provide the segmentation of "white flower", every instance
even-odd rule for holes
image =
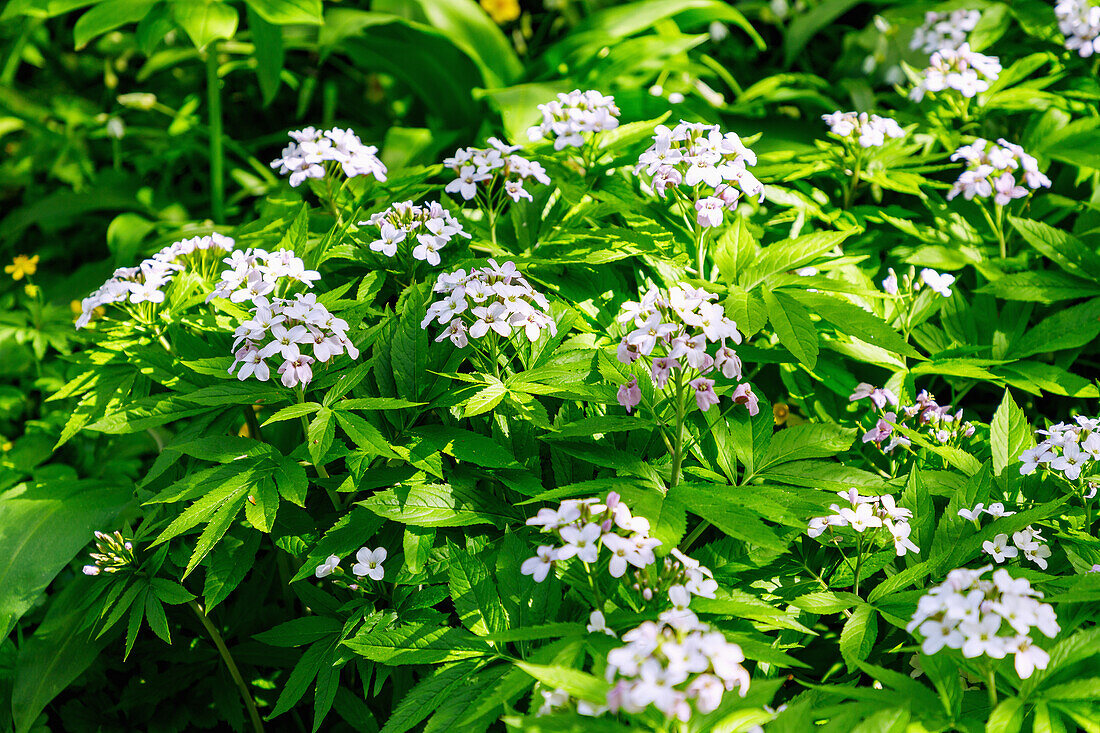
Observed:
[[[1065,45],[1068,50],[1075,51],[1084,59],[1100,52],[1100,8],[1089,0],[1056,0],[1054,11],[1061,32],[1065,38]]]
[[[983,513],[984,505],[983,503],[978,503],[972,510],[962,509],[958,510],[958,516],[959,516],[969,521],[977,521]]]
[[[887,137],[896,139],[904,136],[905,132],[895,120],[865,113],[847,112],[837,111],[831,114],[823,115],[822,119],[830,126],[830,132],[838,137],[846,139],[856,138],[862,148],[880,147],[884,145]]]
[[[955,281],[955,277],[947,273],[941,274],[929,268],[924,268],[920,274],[921,280],[931,289],[944,297],[949,297],[953,294],[950,287]]]
[[[875,513],[874,509],[870,503],[862,503],[855,507],[855,509],[845,508],[841,509],[839,513],[854,530],[861,533],[866,529],[882,527],[882,521]]]
[[[956,49],[967,42],[969,32],[975,28],[982,15],[979,10],[958,9],[950,12],[926,12],[924,23],[915,30],[910,42],[910,49],[930,54],[945,48]]]
[[[352,566],[352,573],[357,576],[365,576],[377,581],[383,580],[384,572],[382,564],[387,558],[387,551],[384,547],[379,547],[373,550],[363,547],[357,551],[356,555],[357,563]]]
[[[1017,557],[1019,550],[1015,547],[1008,545],[1008,535],[1003,533],[995,536],[992,541],[985,541],[982,546],[983,551],[987,554],[991,555],[996,563],[1002,563],[1007,558]]]
[[[990,84],[998,78],[1002,68],[997,58],[988,56],[972,51],[968,43],[963,43],[957,48],[940,48],[932,54],[928,67],[923,73],[921,82],[911,91],[910,98],[919,102],[927,92],[939,92],[950,89],[958,92],[964,97],[969,98],[990,88]]]
[[[593,563],[597,560],[599,548],[599,542],[602,534],[601,527],[594,523],[590,523],[581,528],[574,526],[566,526],[561,528],[560,535],[565,544],[557,552],[557,558],[563,560],[576,556],[584,563]]]
[[[1012,643],[1011,648],[1014,654],[1014,665],[1018,675],[1022,679],[1027,679],[1032,675],[1035,669],[1046,669],[1049,662],[1049,654],[1034,644],[1029,636],[1018,636]]]
[[[552,567],[555,560],[556,554],[555,550],[552,546],[544,545],[537,548],[535,557],[525,560],[521,565],[521,573],[524,575],[531,575],[534,581],[540,583],[544,580]]]
[[[335,555],[331,555],[326,558],[326,560],[317,567],[315,571],[315,576],[320,579],[329,576],[335,571],[339,564],[340,558]]]
[[[541,124],[530,128],[527,136],[533,141],[553,136],[555,150],[561,150],[567,147],[582,147],[585,143],[586,135],[616,128],[619,124],[620,109],[614,104],[614,98],[593,90],[583,91],[575,90],[568,93],[559,93],[555,101],[537,106],[543,118]]]
[[[615,633],[606,626],[604,614],[598,610],[594,610],[590,615],[589,623],[587,624],[586,629],[589,633],[594,633],[598,632],[606,634],[615,638]]]

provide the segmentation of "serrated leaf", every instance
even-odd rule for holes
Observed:
[[[762,296],[767,309],[769,320],[774,328],[781,344],[785,347],[802,363],[809,369],[813,369],[816,365],[819,351],[818,334],[806,308],[791,296],[781,291],[762,290]]]
[[[990,438],[994,471],[998,476],[1009,466],[1019,461],[1021,452],[1033,444],[1032,432],[1023,411],[1016,404],[1010,392],[1006,390],[1003,398],[990,424]]]

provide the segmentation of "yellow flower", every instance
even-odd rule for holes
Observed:
[[[10,441],[5,441],[0,447],[0,451],[7,452],[11,451],[13,447],[13,443]]]
[[[32,298],[37,298],[40,291],[40,288],[36,285],[28,283],[24,286],[24,290],[27,295]]]
[[[74,316],[79,316],[82,312],[82,304],[80,300],[72,300],[70,304],[70,310]]]
[[[11,275],[12,279],[17,281],[21,279],[25,276],[34,275],[37,269],[37,264],[39,260],[39,256],[35,255],[29,258],[25,255],[17,255],[14,259],[12,264],[5,267],[5,272]]]
[[[501,25],[519,18],[521,11],[518,0],[480,0],[480,5],[490,16],[493,21],[499,25]]]
[[[773,405],[773,414],[775,425],[782,425],[786,423],[789,416],[789,406],[783,403],[777,403]]]

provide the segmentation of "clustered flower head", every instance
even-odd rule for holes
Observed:
[[[666,620],[646,621],[623,635],[624,646],[608,652],[606,679],[614,684],[607,696],[607,706],[613,712],[642,713],[651,705],[670,719],[689,721],[694,710],[704,715],[718,709],[725,692],[738,688],[742,697],[746,695],[750,684],[750,675],[743,665],[745,657],[739,646],[728,641],[722,633],[699,621],[691,614],[690,624],[683,618],[676,625]]]
[[[1009,142],[1002,138],[995,143],[979,138],[974,143],[958,148],[951,157],[952,161],[965,160],[968,166],[951,188],[947,196],[949,200],[962,193],[966,199],[994,197],[994,203],[1001,206],[1006,205],[1012,200],[1025,197],[1034,189],[1051,186],[1051,180],[1039,170],[1036,158],[1027,154],[1021,146]],[[1027,186],[1023,186],[1016,180],[1018,175]]]
[[[921,651],[927,655],[935,654],[945,647],[960,650],[965,658],[975,658],[983,655],[999,660],[1010,654],[1014,655],[1015,670],[1021,679],[1029,678],[1035,669],[1046,669],[1050,656],[1034,643],[1029,634],[1033,626],[1049,638],[1055,637],[1060,629],[1053,607],[1039,601],[1043,594],[1033,589],[1025,578],[1014,578],[1004,569],[994,570],[991,580],[982,578],[993,566],[989,565],[977,570],[962,568],[951,571],[944,583],[931,589],[919,602],[907,629],[911,633],[916,629],[924,639]]]
[[[1065,37],[1065,45],[1067,49],[1077,51],[1081,57],[1086,58],[1095,53],[1100,53],[1100,6],[1087,0],[1057,0],[1054,10],[1060,30]]]
[[[530,342],[536,342],[544,329],[556,335],[556,323],[547,311],[549,303],[545,296],[533,289],[511,260],[500,265],[493,259],[489,259],[486,267],[471,270],[468,275],[464,269],[439,275],[433,291],[446,296],[430,305],[421,325],[426,329],[433,321],[448,325],[435,340],[439,342],[448,337],[456,347],[464,348],[471,338],[479,340],[491,331],[503,338],[508,338],[516,331],[523,331]]]
[[[933,54],[920,82],[910,93],[910,98],[916,101],[921,101],[927,92],[939,92],[949,89],[958,91],[963,97],[970,98],[981,92],[987,91],[1000,74],[1002,68],[997,58],[988,56],[972,51],[968,43],[963,43],[958,49],[946,48],[938,50]]]
[[[1020,456],[1021,464],[1020,473],[1025,475],[1032,474],[1040,466],[1049,471],[1058,473],[1070,481],[1077,481],[1081,476],[1090,474],[1096,461],[1100,461],[1100,418],[1087,418],[1079,415],[1073,424],[1063,422],[1053,425],[1047,430],[1037,430],[1036,434],[1044,437],[1035,447],[1024,450]]]
[[[258,249],[237,250],[223,260],[231,268],[222,272],[220,282],[206,300],[228,297],[234,302],[250,302],[250,318],[235,328],[233,345],[234,359],[228,371],[232,374],[235,369],[241,382],[251,376],[262,382],[270,379],[271,369],[266,360],[274,356],[283,359],[276,371],[281,377],[281,383],[288,388],[307,385],[313,380],[313,365],[317,362],[324,363],[345,352],[355,360],[360,353],[347,336],[348,323],[334,316],[314,295],[297,293],[287,298],[275,296],[284,280],[312,286],[321,276],[316,271],[305,269],[304,262],[291,251],[283,249],[271,253]],[[303,347],[310,347],[312,355],[303,353]]]
[[[742,362],[727,341],[740,345],[742,338],[735,322],[726,317],[723,305],[714,302],[718,296],[704,290],[683,285],[670,288],[667,292],[651,287],[639,302],[625,302],[617,321],[635,326],[621,340],[617,352],[619,362],[630,365],[641,358],[648,366],[652,381],[658,389],[675,394],[678,386],[687,385],[693,391],[698,408],[704,412],[719,402],[714,380],[704,376],[716,370],[729,379],[742,379]],[[641,402],[641,392],[635,376],[618,390],[617,400],[629,412]],[[740,383],[731,395],[735,404],[745,404],[751,416],[759,412],[757,397],[748,383]],[[713,355],[707,352],[710,344],[719,344]]]
[[[985,554],[990,555],[997,564],[1001,564],[1007,559],[1016,557],[1022,552],[1025,558],[1045,570],[1052,551],[1038,529],[1030,525],[1013,533],[1010,542],[1008,533],[996,534],[992,540],[983,542],[982,549]],[[998,518],[1012,515],[1016,513],[1005,509],[1003,503],[997,502],[986,507],[980,502],[971,509],[959,509],[958,516],[974,523],[980,529],[982,515],[986,515]]]
[[[863,113],[837,111],[831,114],[822,115],[822,118],[829,127],[832,134],[847,140],[857,139],[859,144],[862,148],[880,147],[884,145],[887,137],[892,138],[902,138],[906,133],[894,119]]]
[[[601,547],[606,549],[610,555],[608,571],[612,577],[619,578],[626,573],[628,565],[642,570],[656,562],[654,548],[662,543],[649,535],[650,523],[646,518],[633,515],[617,493],[611,492],[602,504],[595,498],[563,501],[557,509],[544,507],[525,523],[530,526],[540,527],[542,532],[553,535],[557,545],[540,545],[535,556],[524,561],[521,566],[521,574],[532,576],[536,582],[544,581],[556,562],[561,562],[576,557],[583,563],[592,564],[598,562]]]
[[[830,505],[832,515],[811,518],[808,523],[807,533],[810,538],[817,538],[828,530],[831,543],[838,544],[844,539],[852,539],[853,535],[841,535],[839,529],[848,528],[874,542],[880,539],[893,544],[897,556],[903,556],[908,552],[918,553],[920,548],[909,539],[912,529],[909,521],[913,516],[912,511],[896,505],[894,497],[890,495],[872,496],[861,496],[855,487],[845,492],[837,492],[850,505],[842,508],[836,504]],[[882,528],[888,532],[889,537],[881,533]]]
[[[874,403],[879,416],[874,427],[866,432],[862,439],[864,443],[873,442],[885,453],[890,453],[899,446],[909,446],[911,441],[895,429],[895,425],[905,425],[908,421],[916,419],[913,429],[923,431],[930,440],[941,445],[953,445],[962,437],[971,437],[976,429],[972,423],[963,421],[962,409],[952,413],[952,405],[939,405],[932,394],[925,389],[919,393],[914,404],[900,405],[897,396],[890,390],[883,388],[877,389],[866,383],[860,383],[850,397],[850,401],[869,399]],[[898,409],[886,410],[887,405]]]
[[[764,200],[764,185],[747,169],[758,161],[755,153],[747,147],[735,133],[723,133],[719,126],[682,121],[672,129],[660,124],[656,127],[652,145],[640,156],[635,171],[650,176],[653,191],[663,199],[670,188],[678,197],[681,185],[693,190],[702,185],[699,197],[689,196],[689,203],[695,207],[697,223],[707,228],[722,224],[724,210],[734,210],[742,193]]]
[[[341,168],[347,178],[366,175],[373,176],[380,181],[386,181],[387,168],[377,156],[378,147],[365,145],[351,129],[333,128],[323,132],[310,126],[302,130],[292,131],[288,135],[294,140],[281,152],[281,157],[271,162],[271,167],[276,168],[281,175],[289,174],[291,187],[296,187],[309,178],[322,179],[330,169]]]
[[[132,542],[125,539],[120,532],[116,531],[110,535],[96,530],[95,535],[97,552],[89,553],[95,564],[85,565],[82,569],[83,574],[93,576],[103,573],[115,573],[132,564],[135,560]]]
[[[380,238],[369,245],[371,250],[392,258],[396,255],[399,244],[408,249],[412,238],[415,234],[417,244],[411,247],[411,254],[414,259],[428,262],[433,267],[440,263],[439,250],[446,246],[454,236],[472,237],[463,228],[460,222],[436,201],[424,206],[407,201],[394,204],[386,210],[373,214],[368,221],[359,222],[360,226],[371,225],[380,228]]]
[[[915,30],[910,43],[910,50],[920,50],[925,53],[931,54],[942,49],[957,49],[967,42],[969,33],[974,30],[981,17],[980,11],[960,9],[948,12],[926,12],[924,23]]]
[[[568,147],[582,147],[586,141],[585,134],[611,130],[618,127],[620,111],[614,102],[614,98],[594,90],[583,91],[575,90],[569,93],[559,93],[556,100],[537,106],[543,117],[541,124],[529,128],[528,136],[533,142],[553,135],[555,151]]]
[[[167,246],[135,267],[116,268],[111,278],[90,295],[81,301],[81,314],[76,323],[76,328],[80,329],[87,325],[96,309],[107,304],[126,302],[137,304],[145,302],[162,303],[165,299],[165,291],[177,273],[185,269],[179,258],[195,255],[202,256],[208,251],[227,252],[233,249],[234,239],[215,233],[210,235],[181,240]]]
[[[900,279],[893,268],[888,268],[888,276],[882,282],[883,291],[892,296],[896,296],[900,293],[907,294],[918,292],[925,284],[933,291],[946,298],[951,297],[952,293],[951,287],[956,279],[954,275],[947,273],[940,273],[929,268],[923,268],[918,278],[915,269],[911,267],[908,274],[903,274]]]
[[[444,160],[443,164],[455,173],[456,179],[447,184],[445,191],[452,194],[458,193],[466,202],[475,198],[480,190],[484,190],[486,198],[500,191],[502,186],[505,194],[516,202],[522,199],[532,200],[532,195],[522,185],[529,177],[544,185],[550,185],[550,179],[541,164],[515,154],[521,147],[508,145],[497,138],[491,136],[487,141],[490,147],[484,149],[469,147],[457,150],[453,156]]]

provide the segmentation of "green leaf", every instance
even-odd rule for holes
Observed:
[[[333,411],[327,408],[322,408],[310,423],[307,432],[308,448],[311,459],[315,465],[322,463],[333,441],[335,433],[335,425],[333,417]]]
[[[449,554],[449,589],[455,609],[464,625],[479,636],[502,632],[507,628],[507,614],[488,566],[479,557],[451,544]]]
[[[598,677],[565,666],[533,664],[517,660],[516,665],[550,689],[564,689],[570,696],[580,699],[601,704],[606,700],[611,684]]]
[[[1018,360],[1036,354],[1084,346],[1095,340],[1100,333],[1100,298],[1095,298],[1084,303],[1060,310],[1049,316],[1030,328],[1010,349],[1010,355]]]
[[[1033,444],[1033,435],[1029,424],[1021,408],[1017,406],[1010,392],[1006,390],[1001,403],[994,415],[990,425],[990,440],[995,474],[999,476],[1008,466],[1018,462],[1021,452]]]
[[[266,631],[253,635],[254,639],[264,644],[279,647],[297,647],[307,645],[328,637],[339,636],[342,631],[343,625],[339,620],[325,616],[309,615],[283,622]]]
[[[226,599],[240,584],[253,565],[261,537],[259,533],[248,531],[243,540],[228,534],[214,548],[209,555],[205,566],[203,595],[205,608],[208,613],[212,608]]]
[[[214,41],[232,39],[236,33],[238,22],[238,14],[235,8],[224,3],[204,0],[172,0],[169,4],[173,18],[187,34],[197,49],[201,51]]]
[[[467,430],[439,425],[433,425],[415,429],[411,432],[422,440],[415,450],[417,452],[424,449],[434,452],[440,451],[452,456],[458,460],[489,468],[522,468],[512,453],[491,438]]]
[[[841,633],[839,648],[842,657],[851,668],[855,660],[865,660],[870,653],[877,636],[877,612],[872,606],[860,605],[852,614],[845,623]]]
[[[272,423],[288,420],[297,419],[303,416],[308,416],[317,412],[322,409],[322,405],[312,402],[305,402],[290,405],[279,410],[266,420],[262,426],[266,426]]]
[[[373,628],[365,629],[342,643],[354,652],[371,661],[390,666],[417,664],[436,664],[483,656],[489,653],[489,647],[466,629],[433,626],[425,623],[408,623],[384,630]]]
[[[893,353],[915,358],[922,358],[920,354],[901,337],[898,333],[879,317],[855,304],[837,297],[817,292],[793,291],[793,296],[810,310],[832,325],[838,332],[855,338]]]
[[[262,479],[254,488],[252,493],[248,495],[244,504],[246,520],[256,529],[264,533],[270,533],[274,525],[279,503],[279,493],[273,480],[269,479]]]
[[[796,15],[786,33],[784,48],[785,65],[789,66],[802,52],[815,35],[860,2],[860,0],[827,0],[814,6],[807,11]]]
[[[1066,300],[1100,295],[1100,284],[1064,273],[1053,271],[1032,271],[1005,275],[978,289],[977,293],[987,293],[1006,300],[1052,303]]]
[[[164,578],[154,578],[149,582],[153,593],[158,599],[169,605],[180,605],[188,602],[194,600],[195,596],[178,583]]]
[[[96,595],[94,586],[100,579],[78,578],[53,597],[43,620],[31,635],[22,642],[15,666],[11,692],[11,713],[17,733],[27,733],[31,731],[43,709],[86,670],[98,656],[109,639],[94,639],[88,623],[90,615],[95,613],[88,605]]]
[[[408,525],[424,527],[460,527],[481,524],[503,524],[514,520],[513,516],[502,509],[491,509],[479,506],[473,496],[447,484],[408,483],[377,493],[358,504],[382,517]]]
[[[785,347],[801,362],[811,370],[816,366],[819,349],[817,332],[805,307],[793,297],[782,291],[762,290],[762,296],[767,309],[769,320],[773,326],[781,344]]]
[[[279,25],[321,25],[323,21],[322,14],[322,0],[245,0],[248,7],[270,24]]]
[[[747,291],[752,291],[771,276],[795,270],[813,262],[839,245],[855,232],[855,229],[841,232],[817,232],[791,239],[781,240],[767,245],[759,256],[753,258],[752,264],[738,280],[738,284]]]
[[[109,526],[130,499],[132,494],[127,488],[104,485],[98,482],[65,480],[33,484],[22,484],[0,495],[0,633],[0,638],[6,637],[17,621],[37,600],[56,575],[93,539],[93,531]]]
[[[256,73],[262,96],[262,103],[266,108],[275,99],[279,90],[285,59],[282,30],[279,26],[265,20],[250,4],[247,13],[248,26],[255,46]]]
[[[744,488],[715,484],[680,483],[669,493],[691,513],[710,522],[728,535],[764,549],[779,553],[784,552],[789,542],[780,537],[772,528],[765,523],[753,508],[742,506],[735,496]]]
[[[1022,728],[1024,716],[1023,701],[1015,697],[1010,697],[1001,701],[990,715],[985,728],[986,733],[1015,733]]]
[[[466,683],[475,672],[475,665],[471,663],[459,663],[435,669],[420,679],[414,687],[408,691],[393,710],[380,733],[405,733],[417,725],[439,708],[446,699],[457,687]]]
[[[279,493],[284,498],[300,507],[304,507],[308,489],[308,480],[304,468],[295,461],[284,456],[280,456],[274,469],[273,477]]]
[[[863,603],[862,599],[854,594],[846,592],[816,591],[797,598],[791,602],[794,606],[809,612],[824,615],[837,613],[841,611]]]
[[[789,427],[774,434],[762,463],[757,470],[761,472],[769,468],[788,462],[805,459],[829,457],[848,450],[855,439],[856,430],[825,423],[804,423]]]
[[[332,413],[343,430],[352,440],[355,445],[373,455],[389,458],[398,458],[391,445],[377,428],[360,415],[337,408]]]
[[[523,66],[512,44],[499,27],[473,0],[408,0],[424,14],[428,23],[443,34],[474,61],[481,70],[487,87],[499,87],[512,83],[523,74]],[[386,3],[382,2],[374,5],[376,10],[386,10]]]
[[[467,418],[485,413],[494,409],[508,393],[507,387],[501,382],[494,380],[493,382],[478,391],[464,403],[464,411],[463,416]]]
[[[160,0],[108,0],[97,4],[78,18],[73,30],[75,47],[79,50],[97,37],[122,26],[142,20],[151,9]]]
[[[1100,255],[1067,232],[1048,225],[1042,222],[1010,216],[1009,220],[1012,225],[1032,247],[1057,264],[1068,273],[1092,283],[1100,279]]]

